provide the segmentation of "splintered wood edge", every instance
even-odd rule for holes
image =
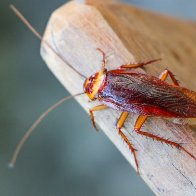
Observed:
[[[97,9],[91,6],[78,3],[73,1],[57,9],[52,15],[48,23],[44,36],[44,40],[47,40],[56,51],[61,54],[66,61],[87,77],[101,68],[101,54],[95,48],[101,48],[107,55],[107,69],[116,69],[119,65],[131,62],[135,62],[134,56],[127,50],[116,34]],[[186,154],[177,149],[141,136],[132,131],[137,115],[130,114],[123,131],[133,144],[137,150],[137,156],[140,168],[141,176],[156,194],[161,195],[194,195],[196,192],[196,174],[195,176],[196,166],[195,161]],[[187,126],[178,125],[160,118],[151,118],[144,125],[143,130],[163,136],[166,138],[170,138],[174,141],[178,141],[182,142],[184,147],[191,152],[195,152],[196,141],[191,130]],[[83,91],[83,86],[84,78],[82,78],[57,57],[43,42],[41,48],[41,55],[50,69],[65,88],[72,94],[78,93]],[[121,112],[110,109],[95,112],[96,122],[104,132],[115,145],[133,167],[136,168],[133,156],[128,147],[119,135],[115,126]],[[76,99],[87,112],[93,106],[99,104],[96,102],[89,103],[86,94]]]

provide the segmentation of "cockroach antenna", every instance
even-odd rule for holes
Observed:
[[[72,96],[66,97],[52,106],[37,119],[26,133],[17,146],[10,164],[10,167],[14,165],[21,148],[29,136],[40,122],[53,110],[67,100],[85,93],[92,102],[97,99],[101,101],[103,104],[95,106],[89,110],[90,116],[94,127],[96,128],[94,116],[95,111],[103,110],[108,108],[112,108],[122,112],[120,118],[118,119],[116,127],[120,136],[128,146],[133,155],[138,173],[139,173],[139,166],[136,154],[136,150],[131,142],[121,129],[126,121],[130,112],[139,115],[134,126],[134,130],[137,134],[145,136],[177,148],[183,151],[191,157],[196,160],[196,157],[179,143],[141,130],[142,127],[146,120],[151,116],[185,118],[196,118],[196,92],[190,90],[180,86],[171,71],[167,69],[157,78],[143,73],[136,73],[131,70],[132,69],[144,66],[155,62],[162,59],[154,59],[146,62],[123,64],[117,69],[109,70],[105,69],[106,61],[106,56],[103,50],[98,48],[98,50],[102,55],[102,66],[101,70],[87,78],[84,83],[84,92]],[[16,14],[42,42],[48,46],[58,57],[82,77],[86,78],[65,61],[60,54],[55,51],[47,41],[43,40],[42,36],[38,33],[22,15],[12,4],[11,8]],[[166,81],[167,77],[171,78],[173,84],[168,84]]]
[[[10,163],[9,162],[9,166],[10,168],[14,167],[15,164],[18,156],[24,144],[30,136],[35,129],[45,118],[48,114],[61,105],[66,101],[75,97],[78,96],[85,94],[86,93],[78,93],[78,94],[67,96],[62,99],[53,105],[49,108],[43,113],[40,116],[32,125],[27,131],[22,138],[16,147],[14,152]]]
[[[46,40],[44,40],[40,33],[33,27],[30,23],[22,14],[15,6],[11,4],[10,7],[10,8],[21,20],[30,30],[36,37],[51,49],[54,53],[55,54],[67,65],[78,74],[82,77],[86,79],[87,77],[81,73],[66,61],[61,54],[60,54],[53,48],[52,47]]]
[[[10,163],[9,166],[10,167],[12,168],[15,164],[18,156],[24,144],[35,129],[44,119],[47,115],[62,104],[66,101],[75,97],[78,96],[85,94],[84,92],[68,96],[63,98],[53,105],[42,114],[40,116],[32,125],[27,131],[22,138],[16,147]],[[11,10],[20,18],[23,22],[33,33],[36,37],[50,48],[54,53],[55,54],[66,64],[73,70],[77,73],[82,77],[86,79],[86,77],[77,70],[66,61],[60,54],[56,52],[46,40],[45,41],[39,32],[35,30],[35,29],[28,21],[19,11],[14,5],[10,5]]]

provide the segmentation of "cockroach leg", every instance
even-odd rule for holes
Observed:
[[[107,108],[107,106],[103,104],[101,105],[96,106],[89,110],[90,115],[92,123],[95,129],[98,131],[98,129],[95,123],[94,116],[93,112],[96,111],[102,110]]]
[[[143,116],[142,115],[138,116],[138,117],[135,124],[134,129],[138,134],[143,135],[147,137],[149,137],[156,140],[167,144],[175,147],[185,152],[194,159],[196,160],[196,157],[193,155],[183,147],[179,143],[168,140],[150,133],[141,131],[140,130],[147,117],[148,116]]]
[[[128,112],[122,112],[120,118],[118,120],[117,125],[117,129],[121,129],[123,127],[126,120],[129,114]]]
[[[162,59],[160,57],[159,59],[155,59],[145,62],[138,63],[132,64],[121,65],[120,68],[121,69],[126,69],[124,68],[128,69],[142,67],[142,66],[150,64],[158,61]]]
[[[139,115],[136,121],[134,128],[136,130],[140,130],[145,121],[146,121],[147,117],[148,116]]]
[[[131,151],[133,153],[135,162],[137,169],[137,173],[140,174],[139,170],[139,166],[136,156],[136,149],[133,147],[131,143],[126,136],[122,131],[121,129],[123,126],[129,114],[128,112],[122,112],[120,117],[117,123],[117,128],[120,135],[126,143]]]
[[[102,49],[98,48],[97,49],[100,53],[101,51],[102,57],[102,70],[106,69],[105,68],[106,62],[106,55],[104,51]]]
[[[179,82],[178,81],[175,77],[174,74],[169,70],[167,69],[165,70],[160,74],[159,79],[162,79],[160,80],[165,81],[167,79],[168,75],[169,75],[173,82],[175,86],[179,86]]]

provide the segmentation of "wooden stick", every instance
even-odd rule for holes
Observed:
[[[147,66],[146,70],[148,74],[157,75],[167,67],[174,72],[183,85],[193,90],[196,90],[195,74],[196,62],[196,27],[191,23],[177,20],[172,18],[161,16],[131,7],[127,5],[112,3],[105,4],[95,0],[89,0],[88,5],[75,2],[71,2],[57,9],[52,15],[47,26],[44,37],[59,54],[71,65],[85,76],[89,76],[96,71],[101,69],[101,55],[97,52],[96,48],[101,48],[107,55],[107,69],[114,69],[121,65],[131,62],[139,62],[162,57],[163,61]],[[137,116],[131,114],[123,130],[137,150],[137,155],[140,166],[141,176],[157,195],[196,195],[196,164],[194,160],[186,154],[176,149],[156,141],[141,136],[132,131]],[[151,118],[144,125],[143,130],[183,143],[184,147],[196,156],[196,138],[194,133],[188,126],[178,125],[165,119],[157,118]],[[44,43],[42,43],[41,54],[50,69],[62,84],[67,89],[73,94],[81,91],[83,87],[84,78],[81,77],[60,60]],[[110,109],[95,113],[96,122],[129,162],[135,167],[133,156],[125,143],[118,134],[115,125],[120,112]],[[75,99],[87,110],[98,103],[89,103],[86,95]]]

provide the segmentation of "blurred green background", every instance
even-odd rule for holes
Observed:
[[[12,3],[16,5],[39,31],[43,32],[48,19],[53,10],[66,2],[62,0],[35,0],[31,1],[17,0],[1,0],[0,3],[0,110],[0,196],[24,196],[29,195],[46,196],[50,195],[60,196],[65,195],[72,196],[109,195],[116,196],[120,195],[127,196],[141,195],[150,196],[154,194],[151,191],[113,145],[102,132],[96,133],[91,124],[88,116],[74,100],[68,102],[50,114],[44,122],[40,125],[22,150],[15,168],[10,170],[7,166],[16,145],[26,130],[39,115],[52,104],[64,96],[68,94],[46,67],[40,56],[39,51],[40,43],[8,8],[8,4]],[[150,0],[146,1],[138,0],[129,0],[125,1],[134,5],[187,19],[196,19],[196,0],[159,0]]]

